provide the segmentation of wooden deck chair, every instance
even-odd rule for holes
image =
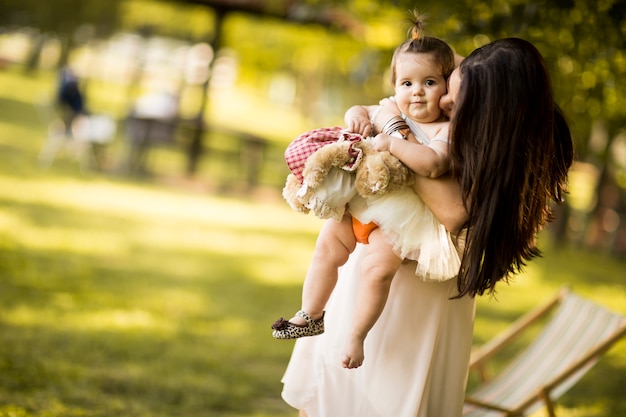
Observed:
[[[487,361],[523,331],[558,307],[554,313],[534,340],[520,353],[495,377],[484,381],[466,396],[463,417],[526,416],[544,405],[549,416],[555,417],[553,401],[562,395],[578,381],[600,358],[611,346],[626,334],[626,318],[581,297],[564,287],[548,302],[518,319],[504,332],[473,353],[470,362],[470,369],[478,370],[483,380],[486,376],[484,369]]]

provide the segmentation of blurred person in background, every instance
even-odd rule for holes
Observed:
[[[61,69],[59,73],[58,89],[57,94],[57,104],[68,135],[70,136],[73,121],[79,116],[86,114],[85,99],[84,95],[80,88],[79,80],[75,73],[71,68],[66,66]]]

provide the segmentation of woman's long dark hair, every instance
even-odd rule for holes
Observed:
[[[453,173],[461,184],[464,202],[468,212],[467,239],[458,280],[459,297],[466,294],[473,296],[493,291],[497,282],[508,279],[513,274],[520,271],[527,261],[541,254],[536,244],[536,234],[552,217],[551,200],[560,203],[566,190],[567,174],[573,159],[573,145],[568,125],[560,110],[555,104],[549,74],[542,56],[532,44],[520,39],[510,38],[495,41],[476,50],[460,64],[461,85],[450,127],[450,152]]]

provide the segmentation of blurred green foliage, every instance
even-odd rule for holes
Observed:
[[[626,83],[619,81],[626,79],[626,3],[618,0],[589,1],[585,0],[467,0],[454,2],[397,0],[392,2],[377,0],[312,0],[295,2],[260,0],[256,2],[231,2],[238,7],[242,4],[256,4],[270,15],[310,15],[312,20],[334,21],[337,25],[282,25],[277,18],[265,18],[237,12],[226,16],[222,45],[236,51],[242,66],[242,81],[264,86],[271,75],[286,70],[299,80],[301,100],[310,101],[310,89],[303,88],[308,83],[318,90],[339,90],[344,99],[331,111],[337,111],[352,103],[377,100],[385,91],[385,73],[392,50],[404,37],[403,21],[408,15],[407,11],[417,8],[428,16],[429,32],[450,42],[459,53],[468,54],[475,48],[497,38],[509,36],[523,37],[536,44],[545,56],[552,72],[558,101],[573,121],[579,157],[586,159],[588,138],[592,122],[597,119],[604,119],[612,136],[624,126],[626,118]],[[1,0],[0,27],[33,27],[44,33],[75,40],[74,44],[94,38],[103,38],[117,30],[127,30],[197,41],[210,40],[215,36],[215,10],[202,4],[212,4],[211,0],[178,1],[138,0],[60,0],[42,3],[38,0]],[[317,111],[303,104],[303,111]]]

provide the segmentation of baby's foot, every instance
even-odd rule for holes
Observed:
[[[288,322],[297,326],[307,326],[308,323],[305,317],[304,311],[300,310],[302,311],[297,312],[293,317],[288,320]],[[318,321],[324,317],[324,312],[321,313],[308,315],[310,319],[317,322]]]
[[[343,368],[350,369],[358,368],[362,365],[364,358],[364,340],[360,338],[354,336],[350,336],[347,340],[344,349],[344,353],[342,361]]]
[[[318,335],[324,333],[324,313],[319,319],[314,320],[304,311],[301,310],[296,313],[296,316],[288,321],[281,318],[272,325],[273,332],[272,334],[274,338],[281,339],[293,339],[302,337]]]
[[[298,315],[295,315],[287,321],[297,326],[306,326],[307,324],[306,320]]]

